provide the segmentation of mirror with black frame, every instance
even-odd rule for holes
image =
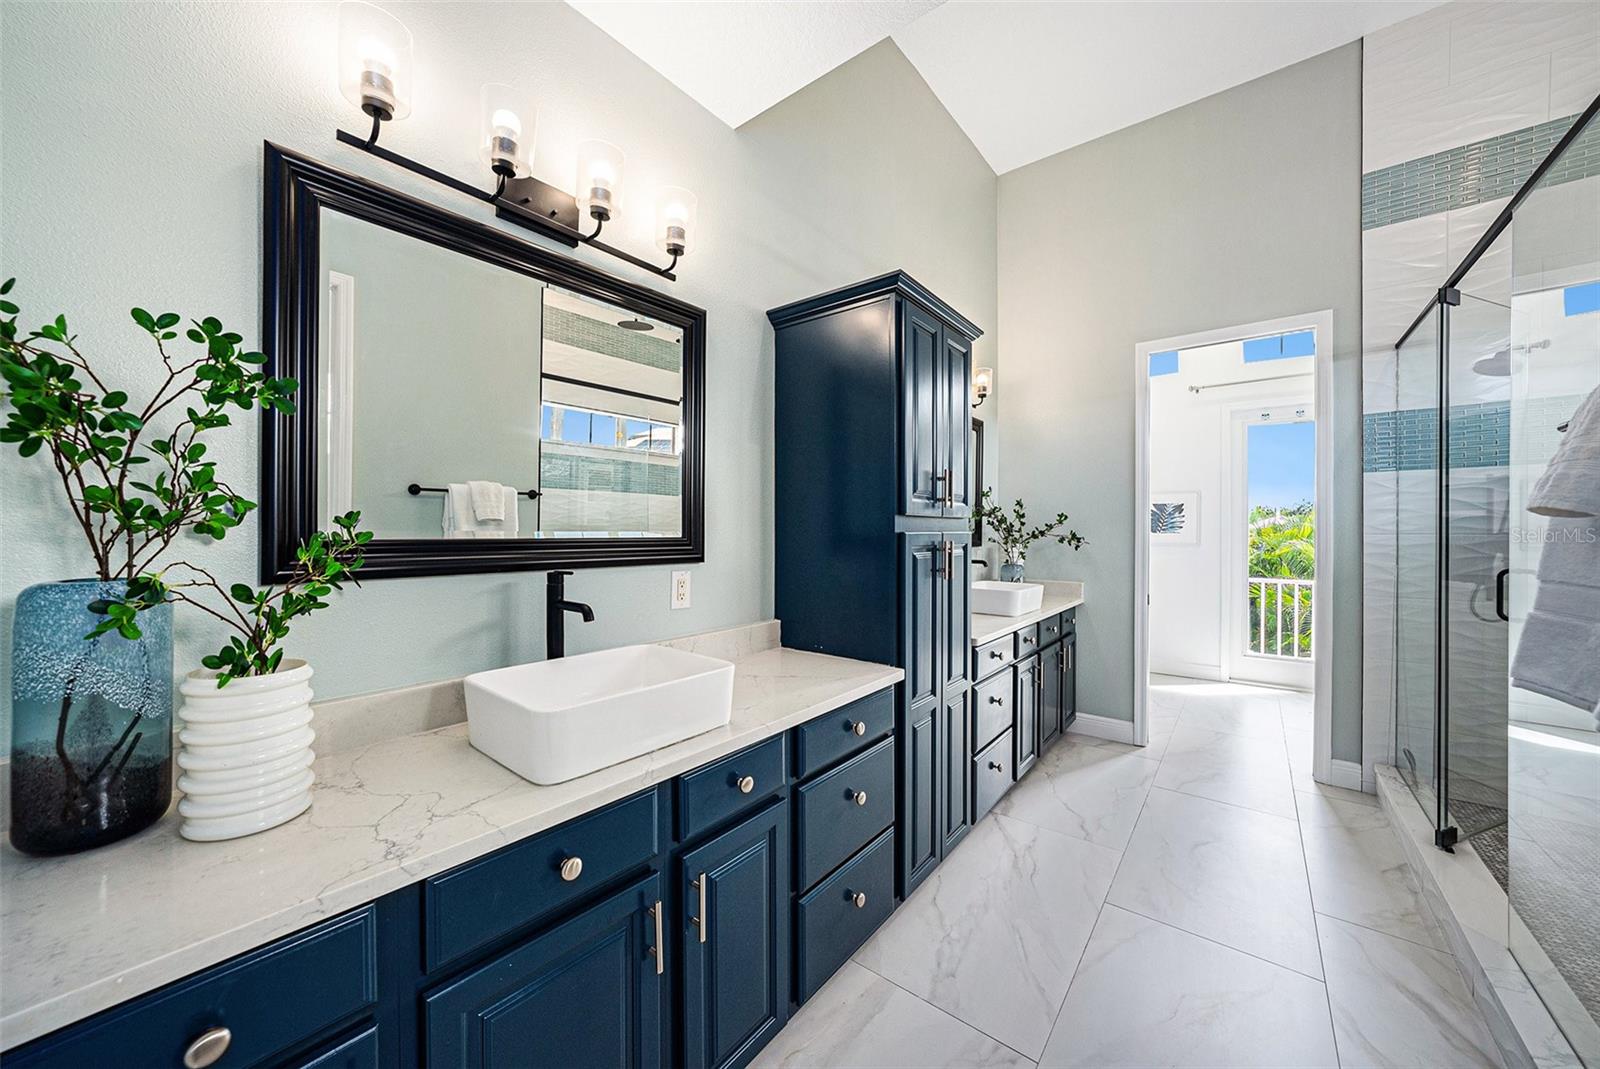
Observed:
[[[275,575],[290,565],[296,540],[354,508],[373,535],[362,577],[703,560],[703,517],[700,493],[703,312],[499,231],[269,146],[269,320],[268,361],[302,384],[297,412],[270,415],[264,467],[269,527],[262,572]]]

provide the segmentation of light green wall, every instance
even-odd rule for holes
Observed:
[[[675,284],[658,281],[591,250],[572,254],[605,270],[658,286],[708,310],[707,562],[693,570],[693,608],[668,612],[668,568],[591,569],[569,581],[570,595],[594,605],[597,623],[568,627],[568,650],[579,651],[757,621],[772,615],[772,338],[765,309],[902,266],[991,332],[977,349],[980,363],[994,362],[996,177],[893,44],[879,45],[734,132],[564,4],[408,3],[399,7],[417,42],[414,114],[383,132],[384,143],[447,172],[489,184],[474,147],[479,86],[488,77],[521,83],[541,106],[536,175],[570,187],[579,140],[599,136],[627,148],[625,215],[606,232],[618,244],[650,254],[648,191],[661,184],[684,184],[700,196],[700,232]],[[491,224],[482,205],[334,142],[335,127],[365,130],[363,118],[337,93],[335,4],[142,4],[6,4],[0,51],[0,120],[7,150],[0,166],[0,272],[20,274],[17,295],[29,315],[65,311],[102,367],[137,393],[156,371],[125,312],[132,305],[217,316],[253,341],[260,339],[262,139],[271,140]],[[365,692],[537,658],[543,654],[541,576],[512,574],[373,581],[297,628],[288,649],[314,663],[321,697]],[[0,457],[0,638],[8,650],[15,594],[26,584],[84,574],[87,560],[43,463],[20,461],[9,448]],[[218,435],[212,452],[245,495],[257,492],[257,424],[246,418],[236,432]],[[185,551],[229,581],[255,579],[256,536],[253,525],[220,546],[185,545]],[[179,672],[191,667],[222,635],[196,612],[177,613]]]
[[[1029,556],[1029,574],[1087,580],[1089,600],[1080,611],[1080,708],[1087,713],[1129,720],[1133,701],[1134,421],[1134,347],[1139,342],[1332,307],[1334,329],[1334,494],[1338,510],[1332,608],[1334,758],[1359,761],[1361,666],[1360,601],[1360,179],[1361,149],[1360,44],[1354,43],[1006,174],[999,181],[1000,327],[1006,350],[999,410],[1006,429],[1007,460],[1000,482],[1004,497],[1023,496],[1038,514],[1065,508],[1092,543],[1078,554],[1047,542]]]

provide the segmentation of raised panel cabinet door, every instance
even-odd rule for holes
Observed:
[[[942,771],[939,805],[941,816],[941,856],[947,856],[970,830],[971,718],[968,713],[968,705],[975,693],[969,689],[947,696],[941,707],[940,728],[940,766]]]
[[[900,892],[907,895],[938,861],[938,741],[937,718],[943,688],[945,652],[941,626],[948,609],[946,534],[940,533],[908,533],[902,535],[902,628],[904,680],[903,701],[898,737],[900,798],[897,814],[898,836],[901,851]]]
[[[1013,726],[1015,755],[1014,780],[1020,780],[1037,760],[1039,743],[1039,708],[1040,662],[1036,656],[1020,663],[1017,668]]]
[[[661,877],[655,873],[423,997],[423,1017],[428,1065],[483,1069],[659,1067],[662,1060],[664,974],[658,971],[657,956],[664,952],[657,937],[656,911],[661,910]]]
[[[900,513],[910,516],[943,516],[946,491],[943,477],[948,451],[942,451],[938,428],[943,421],[945,399],[943,367],[942,330],[938,321],[909,301],[902,301],[900,359],[901,476]]]
[[[1064,727],[1063,719],[1064,673],[1065,658],[1063,644],[1054,642],[1040,654],[1040,708],[1039,712],[1041,743],[1041,751],[1058,738]]]
[[[950,691],[966,689],[970,684],[972,670],[970,593],[971,563],[970,535],[953,533],[946,536],[945,574],[942,586],[939,624],[941,680],[947,699]]]
[[[1063,730],[1072,723],[1077,714],[1077,635],[1075,630],[1062,643],[1064,657],[1063,672],[1062,707],[1062,722]]]
[[[944,577],[946,568],[943,535],[929,533],[908,533],[901,536],[901,556],[902,666],[905,672],[904,693],[908,709],[937,702],[943,677],[940,661],[944,652],[939,627],[947,594]]]
[[[788,1016],[790,963],[790,883],[789,802],[785,798],[680,858],[678,890],[683,907],[681,931],[685,1065],[697,1069],[745,1066],[782,1027]]]
[[[940,451],[945,469],[950,472],[943,513],[946,517],[959,518],[970,516],[977,493],[972,442],[970,397],[972,366],[971,342],[947,329],[942,336],[941,377],[944,395],[943,418],[939,421]]]

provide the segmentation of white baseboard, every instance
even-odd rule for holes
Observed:
[[[1360,762],[1337,759],[1332,759],[1330,770],[1330,785],[1356,791],[1364,790],[1363,777],[1363,768]]]
[[[1128,744],[1133,742],[1133,721],[1079,713],[1068,730],[1071,732]]]
[[[1220,665],[1169,659],[1164,659],[1158,662],[1152,659],[1151,674],[1210,681],[1226,681]]]

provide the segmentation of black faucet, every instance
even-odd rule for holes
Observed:
[[[566,600],[564,593],[564,578],[573,574],[569,571],[553,571],[548,574],[547,583],[546,631],[547,647],[547,659],[563,658],[565,651],[565,613],[570,612],[580,613],[584,622],[594,622],[594,613],[590,605]]]

